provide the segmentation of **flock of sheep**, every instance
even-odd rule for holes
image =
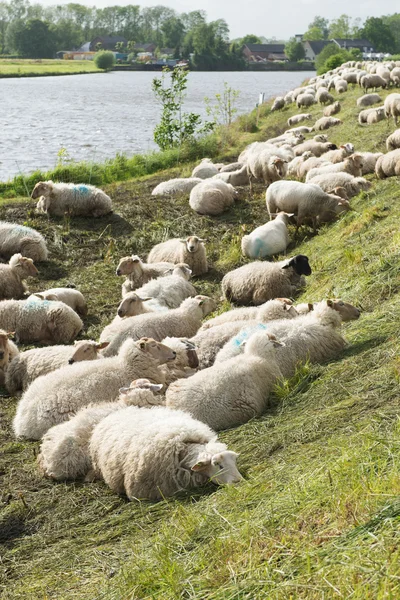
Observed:
[[[225,274],[221,284],[224,299],[241,306],[204,321],[218,306],[212,298],[198,294],[190,276],[202,277],[208,270],[206,241],[194,235],[157,244],[148,255],[146,263],[137,255],[121,258],[115,276],[124,277],[121,301],[114,319],[102,332],[99,340],[74,341],[82,328],[87,309],[85,299],[77,289],[55,288],[27,296],[24,280],[39,274],[34,263],[48,259],[45,239],[34,229],[0,221],[0,257],[10,263],[0,265],[0,378],[11,394],[21,394],[13,424],[16,437],[42,441],[37,464],[45,476],[55,479],[102,479],[116,492],[126,494],[129,499],[158,499],[211,481],[217,484],[235,483],[242,478],[236,466],[237,454],[218,441],[216,431],[240,425],[266,412],[273,388],[280,379],[291,377],[300,363],[333,360],[347,345],[340,331],[341,323],[360,318],[359,309],[339,299],[292,305],[312,271],[307,256],[300,255],[274,262],[256,260]],[[362,176],[375,171],[379,178],[400,174],[400,129],[389,136],[386,155],[355,151],[353,144],[344,140],[339,149],[321,133],[305,142],[305,135],[342,123],[331,116],[341,109],[329,90],[345,94],[348,84],[359,84],[366,89],[400,84],[400,66],[395,63],[347,63],[274,101],[272,111],[295,102],[298,107],[330,102],[313,127],[298,124],[311,119],[310,114],[298,114],[287,121],[292,128],[279,137],[249,145],[232,165],[216,165],[206,158],[194,170],[191,177],[163,182],[152,191],[154,196],[189,194],[189,204],[198,214],[219,215],[235,202],[235,186],[261,181],[267,186],[266,203],[270,220],[242,239],[242,254],[254,260],[285,252],[289,242],[288,223],[316,228],[350,209],[350,198],[372,185]],[[38,200],[37,209],[50,215],[98,217],[112,212],[111,198],[93,186],[47,182],[37,183],[31,195]],[[384,100],[384,115],[396,119],[400,112],[400,94],[392,93]],[[7,333],[14,332],[17,343],[46,345],[21,353]],[[377,94],[367,94],[358,103],[362,108],[377,101]]]

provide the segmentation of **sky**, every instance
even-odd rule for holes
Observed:
[[[244,2],[236,0],[141,0],[91,0],[75,0],[80,3],[101,8],[112,5],[138,4],[142,7],[154,6],[160,4],[171,7],[178,12],[186,12],[202,9],[207,12],[208,22],[222,18],[226,20],[229,26],[231,39],[242,37],[247,34],[251,33],[268,38],[288,39],[295,34],[305,33],[309,24],[316,15],[332,20],[345,13],[354,18],[359,17],[363,20],[370,16],[377,16],[399,12],[400,8],[398,0],[386,0],[382,3],[375,0],[364,0],[357,2],[346,0],[248,0]],[[36,0],[44,5],[63,4],[59,0]]]

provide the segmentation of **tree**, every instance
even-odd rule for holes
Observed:
[[[388,26],[394,39],[395,43],[395,53],[400,53],[400,13],[395,13],[392,15],[382,16],[383,23]]]
[[[132,53],[136,52],[135,51],[136,42],[132,40],[131,40],[127,42],[127,50]]]
[[[115,56],[113,52],[109,51],[100,51],[96,53],[94,58],[94,62],[97,68],[101,69],[105,71],[110,71],[115,64]]]
[[[126,48],[126,46],[124,42],[120,41],[115,44],[116,51],[120,53],[121,53],[125,52]]]
[[[161,28],[163,36],[163,43],[165,47],[170,48],[179,48],[182,44],[185,33],[185,29],[183,23],[179,18],[175,17],[171,17],[163,22]]]
[[[370,17],[366,21],[362,30],[362,37],[371,42],[377,51],[393,53],[396,51],[396,46],[395,39],[389,26],[380,18]]]
[[[36,19],[31,19],[26,22],[22,20],[16,20],[9,25],[6,32],[6,45],[8,49],[24,57],[35,58],[52,58],[56,49],[56,37],[49,24],[43,21]]]
[[[309,41],[324,40],[324,36],[322,31],[318,28],[316,27],[312,27],[308,31],[307,30],[303,36],[303,40],[305,41]]]
[[[329,29],[329,38],[346,39],[353,37],[353,26],[351,22],[351,18],[346,14],[342,14],[338,19],[331,21]]]
[[[95,47],[95,51],[98,52],[102,51],[103,49],[103,44],[101,42],[97,42]]]
[[[303,45],[299,42],[297,42],[295,38],[291,38],[285,46],[285,53],[291,62],[297,62],[305,58],[305,51]]]
[[[248,34],[241,39],[241,43],[242,45],[249,44],[260,44],[262,43],[260,38],[257,36],[253,34]]]
[[[315,39],[327,39],[329,32],[329,21],[321,16],[316,16],[313,20],[309,25],[308,31],[313,30],[316,32],[318,31],[318,35],[322,35],[323,36]],[[306,39],[312,39],[307,37]]]

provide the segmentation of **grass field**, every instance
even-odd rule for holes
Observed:
[[[277,388],[272,409],[263,417],[219,436],[240,454],[238,464],[246,480],[231,488],[208,488],[157,503],[131,502],[116,496],[102,484],[54,483],[40,478],[34,459],[40,444],[15,441],[10,428],[17,400],[3,396],[0,406],[0,545],[0,595],[4,600],[31,599],[137,600],[189,600],[320,599],[394,600],[400,597],[400,430],[399,419],[400,343],[398,335],[400,315],[400,208],[398,179],[378,181],[371,175],[372,189],[351,200],[353,210],[315,236],[306,231],[289,247],[288,254],[306,253],[314,270],[300,301],[312,301],[338,296],[363,308],[362,318],[343,327],[349,346],[335,362],[301,368],[296,377]],[[211,271],[195,283],[200,292],[220,298],[220,279],[226,271],[245,262],[240,253],[240,236],[266,221],[265,189],[257,185],[253,197],[242,187],[235,208],[218,218],[199,217],[191,211],[186,198],[175,200],[151,198],[151,189],[161,180],[190,173],[192,165],[183,165],[139,180],[110,184],[106,189],[114,201],[114,215],[97,220],[73,219],[50,220],[35,213],[33,201],[21,198],[2,200],[0,217],[38,228],[48,240],[52,260],[40,266],[40,280],[30,282],[32,291],[73,282],[89,299],[89,315],[85,322],[84,337],[95,337],[114,315],[119,300],[121,280],[113,274],[119,258],[131,252],[145,254],[155,242],[193,232],[207,239]],[[365,129],[357,124],[356,89],[342,96],[344,124],[328,131],[329,139],[337,143],[353,142],[359,150],[381,150],[394,124],[383,122]],[[264,139],[284,130],[286,119],[297,111],[289,107],[280,114],[264,115],[255,134],[243,133],[241,126],[232,132],[237,145],[222,151],[223,157],[234,156],[240,146],[254,139]],[[319,106],[309,111],[319,116]]]
[[[93,61],[85,60],[80,61],[44,59],[0,59],[0,78],[23,77],[50,76],[74,74],[81,74],[95,72],[101,72],[96,67]]]

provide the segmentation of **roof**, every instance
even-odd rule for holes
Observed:
[[[364,47],[373,48],[373,44],[369,41],[365,39],[340,39],[334,38],[332,41],[336,42],[339,46],[343,48],[346,47]]]
[[[245,45],[251,52],[256,53],[261,53],[259,52],[268,53],[284,53],[285,44],[246,44]]]
[[[102,41],[102,43],[107,44],[115,44],[119,42],[123,42],[126,43],[127,41],[126,37],[120,36],[96,36],[96,40],[98,39]]]
[[[89,52],[90,50],[90,46],[91,42],[85,42],[79,49],[78,47],[78,51],[85,52]]]
[[[303,44],[304,43],[308,43],[315,55],[317,55],[328,45],[332,43],[332,41],[322,40],[304,40]]]

